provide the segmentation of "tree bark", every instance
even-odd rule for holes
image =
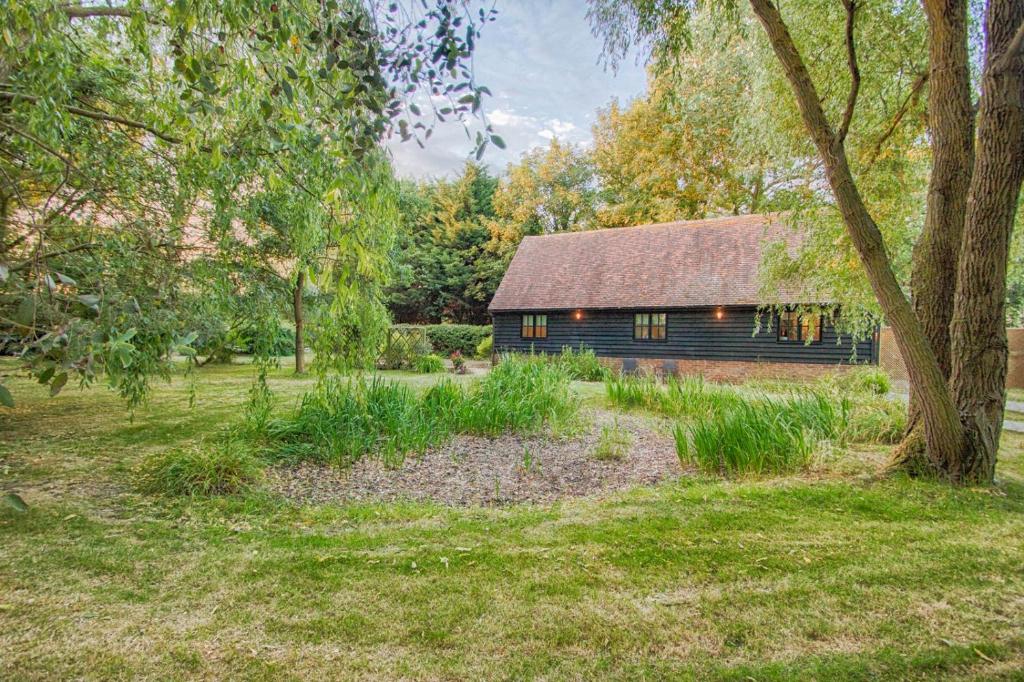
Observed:
[[[929,87],[928,114],[933,162],[929,181],[924,227],[912,253],[911,289],[914,312],[920,321],[944,377],[948,380],[951,372],[950,331],[956,287],[958,262],[965,221],[967,198],[973,165],[974,115],[971,102],[967,44],[967,8],[965,0],[925,0],[924,5],[929,25]],[[911,385],[906,437],[894,451],[891,466],[916,472],[926,465],[916,386]]]
[[[304,353],[304,329],[303,306],[303,292],[305,280],[305,274],[301,269],[298,273],[296,282],[293,293],[293,308],[295,328],[295,372],[298,374],[303,374],[305,370]]]
[[[986,53],[978,115],[977,155],[969,191],[951,328],[952,373],[951,386],[970,446],[962,459],[951,461],[949,475],[962,482],[989,482],[994,478],[995,462],[1002,428],[1007,360],[1005,309],[1007,257],[1021,184],[1024,179],[1024,59],[1021,55],[1021,44],[1024,33],[1024,3],[1019,0],[990,0],[985,15]]]
[[[825,165],[826,175],[849,235],[859,255],[869,281],[883,311],[891,326],[912,383],[917,389],[924,426],[927,455],[936,464],[960,459],[965,443],[963,429],[941,369],[923,329],[893,272],[880,231],[865,207],[849,167],[845,151],[844,138],[856,99],[857,71],[852,41],[852,14],[855,8],[851,2],[847,5],[851,18],[847,28],[849,56],[853,85],[839,134],[834,133],[822,107],[815,86],[778,10],[770,0],[750,0],[753,9],[763,27],[792,87],[804,122]]]

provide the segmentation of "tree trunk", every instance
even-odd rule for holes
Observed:
[[[305,372],[304,353],[304,330],[303,307],[303,293],[305,278],[305,274],[301,269],[298,273],[293,295],[293,306],[295,329],[295,373],[300,374]]]
[[[771,0],[750,0],[753,10],[764,28],[794,92],[803,119],[825,165],[826,175],[849,235],[859,255],[869,281],[883,311],[891,326],[912,383],[916,388],[923,421],[928,457],[937,463],[960,459],[965,444],[963,430],[944,377],[927,337],[909,302],[898,284],[886,252],[881,234],[865,206],[850,171],[845,152],[844,139],[856,99],[856,87],[852,88],[842,126],[837,134],[828,122],[812,80],[780,14]],[[850,4],[847,29],[853,82],[858,82],[852,45],[853,6]]]
[[[1024,173],[1024,59],[1021,55],[1024,38],[1024,3],[1019,0],[991,0],[986,9],[986,61],[982,80],[978,119],[977,155],[968,200],[951,329],[952,371],[951,386],[970,446],[962,458],[950,462],[949,475],[956,480],[967,482],[990,482],[993,478],[1003,418],[1007,361],[1005,310],[1007,256],[1019,194]]]
[[[948,380],[951,372],[950,345],[950,330],[956,287],[957,269],[966,213],[967,196],[973,165],[973,112],[971,103],[967,45],[967,9],[965,0],[928,0],[924,3],[929,25],[929,89],[928,112],[933,162],[928,188],[925,224],[912,253],[911,291],[914,309],[934,353],[943,376]],[[916,386],[910,385],[907,435],[894,451],[891,466],[915,472],[927,468]]]

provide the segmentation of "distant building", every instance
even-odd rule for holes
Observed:
[[[810,376],[835,367],[878,363],[877,337],[856,342],[838,335],[828,315],[799,315],[794,309],[763,319],[760,331],[754,334],[757,309],[767,303],[759,298],[758,272],[764,243],[781,240],[793,245],[798,235],[771,216],[753,215],[527,237],[522,241],[488,308],[493,318],[495,352],[560,352],[564,346],[587,346],[611,365],[627,371],[643,368],[666,373],[700,374],[719,379],[739,379],[758,376]],[[772,303],[796,306],[825,302],[790,300],[784,291]]]

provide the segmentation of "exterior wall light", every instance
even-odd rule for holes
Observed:
[[[724,312],[722,308],[717,308],[715,312],[715,315],[716,319],[722,319],[724,315]]]
[[[582,318],[582,311],[580,310],[576,310],[573,315],[574,320],[581,320]]]

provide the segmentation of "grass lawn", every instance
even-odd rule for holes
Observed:
[[[1023,679],[1024,669],[1024,437],[1005,433],[996,488],[959,490],[932,483],[873,476],[884,449],[833,456],[810,474],[757,481],[689,478],[598,499],[588,498],[544,506],[457,508],[405,503],[299,507],[264,493],[222,498],[186,500],[141,496],[132,488],[132,471],[143,456],[212,432],[238,418],[251,378],[251,366],[202,369],[192,410],[187,381],[157,385],[149,405],[129,420],[115,396],[101,387],[47,398],[41,387],[14,380],[17,409],[0,413],[0,465],[4,490],[20,491],[31,507],[29,513],[0,512],[0,679],[104,678],[427,679],[619,678],[832,679]],[[311,383],[281,370],[271,384],[283,405],[292,405]],[[435,378],[393,373],[402,380],[426,384]],[[587,401],[601,401],[599,386],[585,386]]]

